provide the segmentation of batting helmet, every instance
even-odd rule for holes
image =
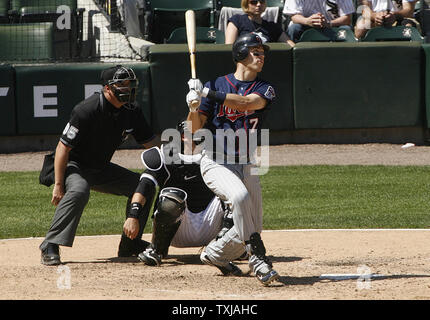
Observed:
[[[266,53],[270,48],[269,46],[264,44],[261,38],[258,34],[254,33],[248,33],[238,37],[234,43],[232,48],[233,60],[237,62],[244,60],[248,56],[249,52],[249,48],[262,46]]]
[[[116,98],[121,102],[126,102],[125,107],[129,109],[133,109],[136,107],[134,103],[136,98],[136,94],[138,85],[138,80],[134,72],[131,68],[118,65],[105,70],[104,69],[101,75],[102,84],[110,86]],[[129,83],[125,84],[126,80]]]

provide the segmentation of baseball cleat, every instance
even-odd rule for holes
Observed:
[[[256,276],[259,281],[264,285],[266,286],[270,284],[271,282],[276,280],[280,278],[280,275],[274,270],[272,269],[265,273],[258,271],[256,272]]]
[[[59,246],[58,244],[48,243],[47,247],[41,252],[41,264],[49,266],[60,265],[61,263],[59,251]]]
[[[143,262],[147,265],[150,266],[160,266],[161,264],[161,255],[157,254],[154,249],[151,248],[147,248],[146,250],[142,252],[137,256],[139,260]]]
[[[234,263],[230,262],[223,266],[220,266],[213,263],[205,252],[203,252],[200,256],[201,261],[206,264],[212,266],[216,267],[221,271],[224,276],[230,276],[228,275],[237,276],[243,276],[243,273],[240,268],[237,267]]]

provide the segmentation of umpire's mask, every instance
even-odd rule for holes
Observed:
[[[135,102],[138,84],[137,78],[134,72],[131,68],[125,67],[118,65],[118,66],[105,70],[102,75],[103,84],[108,85],[119,102],[125,102],[124,107],[132,110],[136,108]]]

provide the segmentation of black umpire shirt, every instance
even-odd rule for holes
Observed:
[[[113,155],[116,150],[129,134],[133,135],[136,141],[141,144],[151,141],[155,136],[151,128],[148,124],[140,108],[133,110],[129,110],[123,107],[119,109],[114,107],[104,96],[102,93],[96,93],[75,106],[72,111],[70,119],[61,136],[60,141],[72,149],[69,156],[69,161],[75,161],[79,164],[92,169],[102,169],[110,162]]]

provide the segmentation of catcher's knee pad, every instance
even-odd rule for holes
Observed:
[[[172,187],[168,187],[161,190],[157,206],[157,210],[154,217],[157,222],[164,224],[173,224],[178,221],[182,214],[184,213],[186,206],[187,193],[181,189]]]

